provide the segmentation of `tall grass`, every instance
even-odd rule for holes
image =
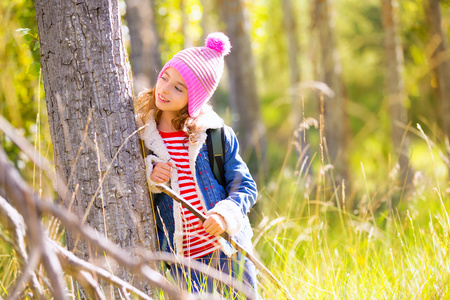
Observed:
[[[409,213],[403,218],[398,217],[392,220],[385,230],[380,230],[367,223],[355,222],[348,217],[348,234],[343,233],[324,221],[313,227],[308,219],[302,224],[292,223],[287,226],[278,225],[265,232],[264,237],[257,245],[258,252],[265,253],[264,259],[270,269],[279,274],[282,281],[292,293],[300,299],[412,299],[449,298],[449,288],[447,287],[449,262],[447,258],[448,242],[448,227],[439,213],[433,217],[431,212],[423,211],[429,214],[428,224],[419,222],[417,216],[414,220]],[[261,286],[262,298],[273,299],[283,298],[281,293],[267,282]],[[285,229],[291,227],[290,231]]]
[[[271,211],[276,213],[261,215],[255,230],[254,244],[257,251],[270,270],[275,273],[296,298],[301,299],[448,299],[450,295],[450,262],[448,257],[449,241],[448,195],[440,187],[446,179],[442,162],[436,162],[434,153],[439,150],[432,147],[422,131],[426,144],[416,140],[418,151],[413,151],[412,160],[418,161],[418,166],[427,166],[426,169],[417,169],[412,187],[402,194],[399,206],[389,210],[387,203],[397,189],[404,189],[395,183],[395,176],[387,177],[385,181],[368,183],[364,168],[365,161],[360,162],[361,168],[360,178],[365,184],[353,188],[355,207],[339,205],[335,197],[343,187],[332,183],[333,176],[319,177],[308,191],[304,183],[312,180],[307,173],[294,173],[281,169],[279,174],[291,174],[276,182],[278,186],[263,190],[262,198],[271,199],[264,204],[272,203]],[[263,299],[284,299],[282,292],[267,281],[261,281],[259,293]],[[324,172],[333,173],[332,167]],[[328,192],[314,192],[315,189]],[[310,199],[310,195],[314,195],[316,199]],[[373,185],[379,187],[372,190]]]
[[[287,158],[272,183],[261,188],[261,203],[269,209],[261,209],[254,223],[254,243],[256,251],[266,265],[282,282],[295,298],[302,299],[446,299],[450,297],[450,263],[448,258],[450,227],[448,212],[448,195],[445,189],[445,173],[436,153],[436,145],[431,145],[422,131],[425,142],[418,141],[411,157],[416,171],[412,188],[405,193],[398,208],[390,211],[386,203],[396,187],[395,176],[388,177],[382,183],[367,182],[371,177],[366,174],[364,161],[360,162],[361,170],[358,175],[365,184],[355,187],[352,193],[356,199],[345,199],[342,183],[338,184],[333,183],[332,168],[320,161],[322,173],[313,176],[306,170],[311,167],[301,163],[297,164],[297,170],[291,170]],[[7,297],[7,290],[11,288],[19,274],[20,267],[13,250],[0,239],[0,297]],[[262,299],[285,299],[283,292],[260,275],[258,293]],[[56,220],[47,220],[51,239],[62,240],[61,231]],[[41,181],[36,180],[36,189],[40,189]],[[312,160],[320,160],[319,155],[314,155]],[[294,151],[286,151],[289,156]],[[0,232],[8,232],[2,227]],[[356,203],[353,208],[349,203]],[[71,279],[67,278],[70,287]]]
[[[429,299],[433,298],[446,299],[450,296],[448,284],[449,275],[448,246],[448,227],[443,216],[444,212],[433,212],[424,209],[422,213],[429,216],[428,220],[418,220],[424,216],[413,216],[409,213],[405,216],[392,219],[386,229],[380,230],[367,223],[356,222],[350,218],[346,219],[349,231],[345,234],[324,221],[313,227],[306,219],[302,224],[289,222],[288,226],[277,225],[265,232],[264,237],[257,245],[259,253],[265,253],[264,260],[271,270],[279,274],[281,280],[298,299]],[[284,297],[276,288],[265,282],[261,287],[261,296],[266,299],[279,299]],[[292,227],[288,231],[285,227]]]
[[[419,127],[423,139],[416,141],[411,157],[416,172],[412,187],[403,193],[399,206],[392,209],[386,204],[399,188],[396,183],[395,165],[383,182],[373,182],[373,177],[366,173],[367,161],[360,161],[360,173],[354,175],[362,184],[356,185],[333,182],[333,167],[324,163],[323,155],[314,155],[307,165],[305,160],[291,166],[289,156],[296,152],[289,149],[276,177],[268,178],[268,185],[261,187],[260,203],[264,208],[256,211],[257,216],[254,220],[254,246],[261,259],[297,299],[446,299],[450,297],[450,263],[448,257],[450,229],[449,209],[445,165],[439,158],[438,146],[430,142],[423,130]],[[5,298],[19,275],[20,266],[13,249],[3,240],[8,239],[7,230],[0,224],[0,233],[6,233],[0,241],[0,297]],[[285,299],[284,292],[260,275],[258,293],[262,299]],[[56,219],[46,220],[51,239],[62,241],[62,232]],[[41,191],[43,183],[40,172],[35,172],[35,189]],[[354,199],[347,199],[344,189],[353,188],[352,194]],[[311,164],[319,165],[317,176],[310,172]],[[71,279],[67,277],[68,285],[72,287]]]
[[[445,165],[439,158],[439,146],[431,143],[420,126],[418,134],[423,139],[415,141],[411,157],[416,172],[413,187],[403,194],[399,206],[391,210],[387,204],[397,189],[396,166],[386,171],[368,159],[359,160],[360,171],[352,176],[353,182],[334,182],[333,167],[326,163],[326,145],[320,145],[320,153],[312,153],[310,158],[301,156],[298,162],[292,162],[294,144],[287,148],[284,160],[275,174],[265,178],[267,183],[260,188],[260,208],[254,212],[254,246],[261,259],[295,297],[301,299],[443,299],[450,298],[449,282],[450,277],[448,257],[449,243],[448,191],[444,188],[447,174]],[[7,234],[0,241],[0,297],[5,298],[20,272],[20,265],[13,249],[3,240],[8,238]],[[260,275],[258,293],[264,299],[285,299],[284,292]],[[63,234],[56,219],[45,220],[51,238],[63,242]],[[46,188],[40,171],[35,170],[31,176],[35,190],[41,194]],[[35,149],[40,152],[40,133],[35,134]],[[388,174],[382,181],[379,176],[372,176],[375,172]],[[41,124],[38,117],[35,127],[40,131]],[[0,223],[0,234],[7,232]],[[68,287],[72,286],[71,278],[67,277]],[[380,165],[390,165],[390,162],[379,162]],[[350,198],[345,191],[352,189]]]

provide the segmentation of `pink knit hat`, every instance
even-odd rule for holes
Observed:
[[[188,95],[188,112],[191,117],[197,117],[202,107],[210,98],[216,89],[222,75],[224,67],[224,56],[230,53],[231,46],[228,37],[224,34],[219,32],[209,34],[205,41],[205,47],[194,47],[185,49],[174,55],[172,59],[165,64],[157,78],[161,77],[164,72],[167,68],[171,67],[177,70],[183,78],[186,84]]]

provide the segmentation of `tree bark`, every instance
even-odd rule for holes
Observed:
[[[86,222],[98,231],[123,248],[143,247],[152,250],[156,248],[155,224],[146,180],[144,160],[138,137],[135,133],[136,127],[127,59],[122,39],[121,24],[117,1],[106,2],[101,0],[77,1],[36,0],[35,4],[40,41],[41,61],[49,121],[54,153],[54,161],[58,177],[73,195],[73,203],[64,203],[82,219],[87,214]],[[92,259],[104,260],[101,253],[80,240],[69,231],[66,237],[68,249],[84,260]],[[113,262],[109,262],[114,274],[124,280],[131,282],[134,275],[121,268],[115,268]],[[150,293],[149,287],[134,279],[135,286]]]
[[[255,149],[264,149],[265,145],[265,141],[264,134],[265,130],[260,117],[260,108],[255,79],[255,63],[251,49],[251,45],[249,23],[242,0],[218,0],[218,6],[222,19],[226,25],[226,32],[230,40],[232,47],[231,53],[225,59],[228,69],[228,73],[230,100],[230,104],[232,115],[233,125],[238,134],[239,143],[244,157],[248,157],[247,152],[251,153]]]
[[[395,151],[399,158],[400,176],[398,177],[400,186],[409,183],[412,175],[409,165],[408,145],[409,145],[407,136],[404,137],[405,130],[399,124],[407,124],[407,112],[405,106],[406,97],[404,92],[403,69],[403,54],[399,32],[398,9],[398,2],[395,0],[381,0],[383,25],[384,29],[384,37],[386,68],[386,83],[390,110],[391,124],[391,136]]]
[[[134,93],[138,94],[146,88],[152,88],[156,83],[158,74],[161,67],[161,60],[160,53],[158,49],[159,45],[159,41],[154,18],[154,6],[152,0],[126,0],[127,9],[126,14],[126,18],[130,34],[131,50],[130,55],[134,84]]]
[[[320,57],[319,77],[334,93],[334,97],[325,96],[324,112],[324,135],[330,161],[334,168],[334,172],[337,182],[348,179],[347,160],[346,156],[348,140],[348,129],[347,120],[345,112],[345,93],[342,75],[342,70],[339,53],[336,42],[335,24],[332,17],[332,0],[314,0],[313,7],[312,29],[318,37],[320,48]]]

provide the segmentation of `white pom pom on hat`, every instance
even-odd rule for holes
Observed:
[[[174,55],[172,59],[165,64],[159,75],[160,78],[167,68],[171,67],[177,70],[183,78],[186,84],[188,95],[188,109],[190,117],[197,117],[200,112],[203,105],[209,100],[216,89],[223,73],[224,65],[224,57],[230,53],[231,49],[231,45],[228,37],[223,32],[215,32],[209,34],[206,39],[204,47],[194,47],[185,49]]]
[[[231,45],[229,39],[226,35],[221,32],[215,32],[209,34],[205,41],[205,46],[213,50],[215,50],[222,54],[224,56],[228,55],[230,53],[231,49]]]

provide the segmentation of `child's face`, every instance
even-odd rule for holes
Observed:
[[[173,68],[167,68],[162,75],[158,80],[156,84],[155,93],[155,101],[158,108],[164,112],[172,112],[176,113],[185,107],[188,103],[188,94],[185,82],[177,70]]]

